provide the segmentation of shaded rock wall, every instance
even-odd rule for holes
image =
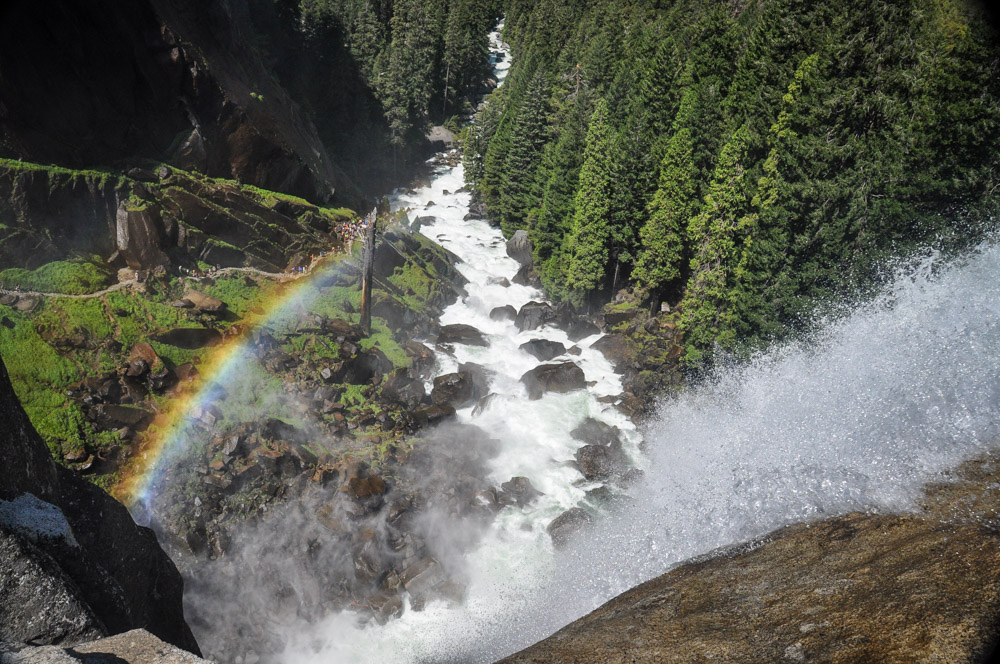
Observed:
[[[1000,543],[995,526],[1000,504],[1000,465],[990,459],[963,467],[957,482],[930,487],[922,514],[898,516],[856,513],[780,530],[764,538],[694,560],[621,595],[538,644],[501,661],[505,664],[644,662],[915,662],[920,661],[991,662],[1000,634]]]
[[[143,0],[136,2],[57,0],[43,4],[22,0],[13,0],[0,6],[0,156],[78,168],[104,166],[139,157],[169,161],[179,166],[325,202],[339,189],[342,201],[357,195],[354,186],[332,163],[308,118],[271,77],[251,46],[248,10],[243,0]]]
[[[143,627],[172,644],[197,653],[197,645],[182,614],[182,580],[174,565],[159,546],[152,531],[136,525],[123,505],[69,469],[56,466],[16,398],[4,364],[0,361],[0,454],[6,468],[0,475],[0,537],[5,543],[0,568],[9,571],[20,570],[19,575],[7,574],[0,588],[0,606],[4,606],[4,637],[30,634],[34,642],[66,642],[91,637],[102,625],[107,635]],[[54,616],[39,628],[37,612],[18,612],[19,600],[25,589],[11,579],[28,579],[27,572],[31,572],[29,585],[49,587],[52,594],[73,600],[83,611]],[[50,522],[63,527],[41,528],[37,513],[25,514],[25,503],[48,514]]]

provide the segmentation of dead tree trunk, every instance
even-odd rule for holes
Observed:
[[[365,335],[371,335],[371,298],[376,230],[377,210],[373,209],[365,219],[366,225],[364,239],[362,289],[360,325]]]

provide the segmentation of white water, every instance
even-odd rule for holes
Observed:
[[[480,221],[464,221],[469,195],[451,193],[463,186],[461,167],[439,169],[428,187],[396,199],[396,205],[440,219],[420,231],[463,257],[469,296],[446,311],[442,323],[469,322],[489,334],[490,348],[456,346],[456,359],[440,358],[440,372],[453,371],[458,361],[476,361],[496,372],[490,389],[502,395],[484,415],[473,419],[469,408],[459,418],[484,427],[504,443],[492,477],[497,483],[524,474],[546,495],[528,509],[504,509],[480,546],[465,558],[470,585],[466,604],[455,609],[436,603],[383,625],[356,626],[353,615],[334,616],[290,641],[286,662],[488,662],[525,647],[620,592],[692,556],[766,533],[785,524],[856,510],[906,510],[926,482],[965,459],[996,446],[1000,422],[1000,248],[989,244],[960,263],[944,266],[931,259],[900,273],[883,297],[830,324],[811,344],[781,348],[744,365],[721,369],[714,380],[663,405],[647,433],[649,459],[637,454],[637,435],[625,419],[596,401],[596,396],[618,393],[622,386],[605,359],[588,347],[597,337],[584,340],[578,362],[596,386],[591,391],[527,401],[517,377],[538,362],[516,347],[534,336],[566,342],[564,333],[548,328],[520,335],[510,322],[489,321],[489,309],[508,303],[518,306],[541,295],[525,287],[488,285],[489,276],[512,276],[518,265],[506,257],[499,231]],[[635,499],[566,552],[554,553],[543,527],[562,510],[582,502],[586,488],[577,473],[564,465],[579,445],[567,433],[588,414],[625,429],[632,460],[647,468],[646,482],[632,491]]]

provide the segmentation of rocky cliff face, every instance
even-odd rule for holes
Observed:
[[[766,537],[692,561],[623,594],[540,643],[501,661],[505,664],[572,662],[891,662],[906,663],[922,661],[992,662],[1000,635],[1000,545],[995,522],[1000,509],[1000,462],[987,459],[966,465],[956,473],[956,481],[929,487],[921,513],[901,516],[856,513],[780,530]]]
[[[199,649],[182,615],[182,581],[175,567],[162,550],[151,530],[137,526],[122,505],[69,469],[56,466],[13,392],[4,364],[0,361],[0,454],[6,468],[0,476],[0,642],[67,645],[143,627],[169,643],[196,653]]]
[[[332,164],[310,121],[268,73],[252,49],[245,1],[146,0],[123,4],[104,0],[87,3],[61,0],[44,5],[17,0],[3,4],[0,18],[0,156],[78,168],[108,167],[126,159],[144,158],[167,161],[177,166],[327,202],[337,189],[342,196],[352,194],[353,186]]]

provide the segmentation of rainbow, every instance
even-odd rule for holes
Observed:
[[[196,437],[204,434],[197,425],[198,415],[207,410],[224,395],[226,386],[234,383],[247,368],[253,356],[250,346],[251,330],[266,325],[277,325],[302,310],[308,310],[321,292],[312,286],[317,279],[334,275],[345,266],[341,258],[335,256],[316,262],[307,274],[295,280],[289,288],[282,289],[262,304],[263,313],[253,319],[242,334],[227,339],[212,348],[198,366],[199,376],[198,381],[156,415],[138,451],[123,469],[113,492],[116,497],[132,509],[133,513],[146,511],[161,481],[172,466],[185,456]]]

